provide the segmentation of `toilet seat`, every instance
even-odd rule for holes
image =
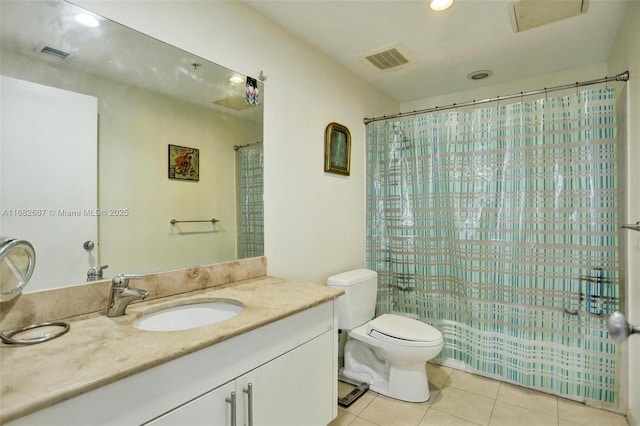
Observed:
[[[401,339],[381,333],[373,329],[369,335],[375,339],[384,342],[392,344],[397,346],[412,347],[435,347],[440,345],[444,342],[442,339],[435,341],[426,342],[418,341],[413,341]]]
[[[363,325],[350,332],[355,338],[372,343],[371,340],[391,344],[395,346],[412,347],[435,347],[443,344],[443,337],[439,330],[429,325],[417,320],[393,314],[384,314]]]

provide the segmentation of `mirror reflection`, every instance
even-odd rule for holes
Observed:
[[[0,234],[29,239],[38,253],[38,265],[29,286],[29,291],[83,283],[92,267],[109,265],[104,272],[105,279],[119,273],[146,273],[262,255],[262,106],[265,99],[261,83],[62,1],[5,0],[1,1],[1,86],[2,136],[0,141],[1,209]]]
[[[8,301],[17,296],[29,281],[34,270],[36,257],[35,252],[31,244],[27,241],[0,237],[0,302]]]

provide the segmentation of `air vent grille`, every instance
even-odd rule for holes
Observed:
[[[71,54],[67,52],[48,46],[44,46],[40,51],[41,53],[50,55],[54,56],[63,60],[67,59]]]
[[[520,32],[562,20],[587,13],[588,9],[588,0],[565,0],[561,1],[553,0],[521,0],[510,4],[510,10],[512,25],[515,32]]]
[[[376,53],[365,57],[369,62],[381,70],[385,70],[408,64],[409,60],[396,48],[392,48],[387,50]]]

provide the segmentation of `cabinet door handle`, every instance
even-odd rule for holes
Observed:
[[[231,426],[236,426],[236,392],[234,391],[230,393],[230,397],[226,398],[225,401],[230,404],[231,408]]]
[[[253,396],[252,383],[248,383],[247,385],[247,389],[243,389],[243,392],[248,395],[248,425],[246,426],[253,426]]]

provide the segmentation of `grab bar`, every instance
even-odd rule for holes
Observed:
[[[178,223],[188,223],[205,222],[209,222],[215,224],[215,223],[220,222],[220,220],[213,218],[209,220],[180,220],[172,219],[170,222],[171,225],[174,225]]]
[[[628,229],[636,231],[640,231],[640,222],[636,222],[636,224],[623,224],[619,226],[621,228]]]

